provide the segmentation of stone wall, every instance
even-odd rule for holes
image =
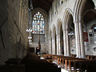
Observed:
[[[86,42],[85,46],[87,46],[86,50],[86,54],[89,55],[96,55],[96,50],[93,48],[96,48],[96,42],[95,44],[96,40],[96,35],[95,37],[96,34],[92,28],[92,26],[96,24],[96,19],[92,21],[91,21],[86,25],[88,25],[87,28],[88,38],[88,42]],[[90,33],[92,33],[92,36],[89,36]],[[92,30],[92,32],[89,31]]]
[[[73,18],[74,18],[74,6],[75,6],[75,2],[76,2],[76,0],[54,0],[52,4],[52,8],[50,9],[50,11],[49,11],[49,35],[50,35],[50,31],[52,34],[51,34],[51,38],[54,34],[53,34],[54,33],[54,26],[56,28],[56,35],[58,37],[56,42],[57,42],[57,49],[59,49],[60,50],[60,42],[59,42],[59,38],[61,37],[59,36],[60,33],[59,33],[60,31],[59,27],[61,26],[61,23],[63,28],[62,28],[64,33],[64,25],[66,23],[66,20],[65,19],[68,19],[68,16],[66,16],[68,12],[70,15],[72,15]],[[52,46],[54,44],[54,42],[52,42]],[[49,48],[49,51],[51,51],[51,48]],[[51,45],[49,44],[49,47],[51,47]],[[74,53],[72,52],[74,55],[76,52],[74,52]],[[52,48],[53,49],[53,48],[55,49],[54,47]],[[59,52],[59,54],[61,53]],[[65,17],[67,17],[65,18]],[[49,37],[50,37],[50,36]],[[50,39],[50,38],[49,38]],[[63,39],[64,40],[64,39]],[[64,45],[65,46],[65,45]],[[50,52],[49,52],[50,53]]]
[[[8,10],[8,4],[7,0],[3,1],[5,0],[1,1],[0,2],[0,64],[4,62],[4,59],[5,61],[8,57],[8,49],[6,48],[5,41],[4,40],[8,37],[4,37],[3,35],[4,34],[8,35],[6,34],[8,31],[7,32],[8,28],[5,28],[3,28],[7,31],[6,32],[3,31],[2,28],[3,27],[6,25],[6,27],[8,26],[8,13],[7,8]],[[4,33],[3,33],[3,32],[4,32]]]
[[[6,10],[5,8],[4,12],[0,13],[2,16],[2,13],[5,18],[4,14],[5,11],[7,14],[6,16],[7,20],[4,21],[3,19],[2,19],[4,22],[4,23],[0,29],[1,29],[0,36],[0,64],[4,64],[4,60],[5,61],[9,58],[22,58],[24,55],[26,51],[27,45],[27,41],[28,43],[27,39],[27,35],[26,31],[28,23],[28,17],[27,8],[28,10],[27,6],[28,8],[27,4],[28,6],[27,0],[8,0],[8,3],[7,0],[3,2],[7,3],[5,4],[6,8]],[[2,4],[3,5],[0,0],[1,6]],[[6,6],[7,4],[8,6]],[[8,7],[8,10],[7,8]]]
[[[57,50],[58,48],[57,52],[58,51],[61,49],[60,46],[60,33],[59,33],[60,31],[59,26],[60,28],[60,23],[61,21],[63,32],[64,48],[65,49],[64,52],[65,54],[63,55],[68,56],[70,55],[68,55],[67,55],[67,51],[69,54],[72,53],[70,54],[74,54],[77,56],[75,57],[84,58],[84,55],[96,55],[96,42],[95,44],[96,40],[95,42],[96,38],[96,34],[94,34],[94,38],[92,38],[92,40],[91,45],[89,42],[91,41],[85,42],[84,43],[83,28],[84,30],[83,25],[84,22],[83,17],[85,11],[86,13],[86,11],[91,9],[89,9],[90,7],[95,13],[96,8],[94,10],[93,7],[94,9],[94,4],[95,6],[96,7],[96,1],[94,0],[89,0],[91,1],[87,0],[54,0],[52,4],[52,7],[49,12],[49,36],[50,34],[49,38],[50,36],[49,40],[50,38],[49,45],[49,49],[50,53],[49,51],[50,54],[52,50],[54,53],[56,48],[54,45],[55,45],[55,41],[54,37],[56,36],[53,37],[55,30],[54,32],[54,27],[56,28],[57,44]],[[71,39],[70,43],[74,43],[74,44],[73,48],[70,44],[71,47],[69,47],[68,28],[69,30],[68,22],[70,22],[70,18],[72,18],[69,16],[72,16],[74,25],[74,29],[75,33],[74,31],[75,38],[73,39]],[[88,25],[89,28],[92,24],[96,24],[96,18],[95,19],[94,17],[95,21],[90,22]],[[88,9],[87,8],[86,9],[87,3],[89,7]],[[92,18],[89,16],[85,17],[88,18]],[[69,52],[71,48],[71,52],[69,53]],[[52,48],[52,49],[50,48],[51,46]],[[92,4],[92,8],[91,8],[91,7]],[[89,21],[92,19],[88,20]],[[89,29],[88,27],[87,30]],[[59,53],[58,56],[60,53],[59,51]],[[52,37],[52,41],[51,39]],[[85,7],[85,10],[84,9]],[[85,24],[86,26],[86,23]],[[86,28],[85,29],[86,31]]]

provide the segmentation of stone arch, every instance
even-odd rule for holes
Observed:
[[[72,15],[73,17],[73,12],[70,8],[66,8],[65,11],[65,13],[68,13]]]
[[[57,20],[57,24],[58,30],[57,28],[58,32],[60,32],[60,28],[62,25],[62,20],[60,19]]]
[[[66,10],[65,8],[64,17],[64,22],[63,20],[65,28],[69,28],[68,27],[67,23],[71,15],[73,18],[73,13],[71,9],[67,8]]]
[[[64,40],[64,54],[65,56],[69,56],[70,54],[70,49],[71,51],[69,44],[69,31],[68,33],[70,21],[73,21],[71,23],[73,26],[74,27],[73,18],[73,14],[71,9],[66,9],[64,13],[64,15],[63,26],[62,24],[63,28]],[[73,28],[73,29],[74,29],[75,28]]]
[[[35,8],[34,10],[33,8],[32,15],[33,18],[34,14],[35,14],[39,11],[44,17],[46,25],[48,21],[47,22],[48,17],[48,13],[44,10],[40,8]]]
[[[96,13],[95,9],[90,9],[86,11],[85,11],[83,15],[83,20],[86,24],[87,23],[91,21],[96,19]],[[91,18],[90,16],[91,14]],[[89,18],[88,19],[88,17],[89,17]],[[85,21],[85,19],[86,19],[86,20]]]
[[[88,0],[77,0],[75,3],[76,5],[74,6],[74,22],[82,21],[81,20],[83,16],[82,15],[85,13],[83,11],[84,11],[85,6]],[[92,2],[95,2],[92,0]],[[91,0],[90,0],[91,1]]]
[[[48,15],[48,13],[44,10],[40,8],[35,8],[34,10],[33,8],[32,14],[32,18],[34,14],[39,11],[40,12],[41,12],[45,19]]]
[[[77,22],[79,13],[79,11],[81,4],[82,0],[77,0],[76,1],[74,7],[74,22]],[[83,0],[84,1],[86,0]]]
[[[59,43],[58,47],[58,51],[61,56],[63,54],[64,56],[64,47],[63,34],[63,28],[61,19],[58,19],[57,22],[57,29],[59,37],[58,41],[59,39],[58,45]]]

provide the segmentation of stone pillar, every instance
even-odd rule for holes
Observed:
[[[61,51],[61,46],[60,42],[61,44],[60,39],[60,27],[57,26],[57,32],[56,30],[57,34],[57,55],[61,55],[62,54]]]
[[[83,22],[79,21],[79,27],[80,39],[80,45],[81,49],[80,50],[81,54],[80,52],[81,55],[80,56],[81,58],[85,58],[85,51],[84,47],[83,34],[82,23]]]
[[[79,26],[78,22],[74,22],[75,26],[75,34],[76,46],[76,57],[80,57],[80,37],[79,30]]]
[[[53,32],[52,33],[52,54],[55,55],[55,36]]]
[[[64,56],[70,56],[70,52],[69,45],[68,34],[68,30],[65,28],[63,33],[64,37]]]
[[[50,35],[49,42],[49,54],[53,54],[52,53],[51,49],[52,51],[51,47],[52,48],[51,44],[52,42],[51,37]]]
[[[68,29],[65,30],[66,32],[65,36],[66,34],[66,52],[67,50],[66,56],[70,56],[70,52],[69,43],[68,33]]]
[[[49,37],[49,48],[48,53],[51,54],[51,41]]]
[[[55,54],[57,55],[58,50],[57,47],[57,33],[56,36],[55,35],[53,36],[56,37],[55,42],[56,43],[55,46]]]
[[[84,58],[85,56],[85,52],[83,43],[83,39],[82,28],[81,22],[75,22],[75,32],[76,44],[76,54],[78,58]]]
[[[67,56],[67,52],[66,47],[67,49],[66,44],[66,30],[64,28],[63,32],[63,36],[64,46],[64,56]]]
[[[57,55],[61,55],[61,51],[60,42],[60,33],[58,33],[57,36]]]
[[[52,53],[52,36],[51,38],[51,55]]]

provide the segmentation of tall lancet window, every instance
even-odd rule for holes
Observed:
[[[45,32],[44,33],[44,28],[45,24],[43,15],[39,12],[37,12],[33,17],[32,26],[32,30],[33,28],[32,33],[35,34],[44,34]]]

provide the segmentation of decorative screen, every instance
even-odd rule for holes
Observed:
[[[44,28],[45,24],[43,15],[39,12],[38,12],[33,16],[32,27],[32,33],[35,34],[44,34]]]

